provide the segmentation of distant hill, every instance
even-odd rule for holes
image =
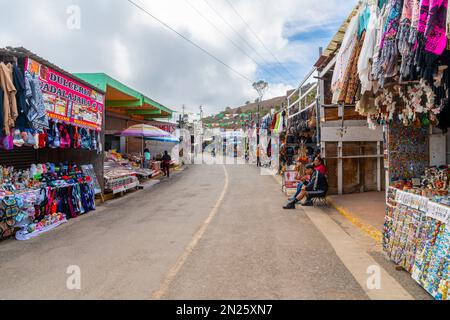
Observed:
[[[282,106],[286,104],[287,100],[286,101],[286,96],[279,96],[281,97],[276,97],[271,99],[265,100],[261,102],[260,107],[261,114],[264,115],[268,113],[273,109],[279,110]],[[232,114],[251,113],[256,113],[258,109],[258,102],[253,102],[255,103],[251,103],[237,107],[227,112]]]
[[[203,119],[203,123],[208,127],[219,127],[227,129],[237,129],[247,125],[251,125],[257,118],[258,105],[257,101],[233,108],[228,108],[217,115],[211,116]],[[282,96],[262,101],[260,104],[260,112],[262,117],[271,112],[271,109],[280,110],[282,106],[286,104],[286,96]]]
[[[206,127],[216,128],[218,127],[226,129],[237,129],[254,125],[257,119],[258,102],[249,103],[234,108],[230,107],[218,114],[202,119]],[[260,112],[261,118],[270,113],[273,108],[276,111],[281,110],[282,106],[287,106],[287,97],[291,95],[295,90],[289,90],[285,96],[281,96],[265,100],[260,103]],[[313,90],[308,96],[306,100],[308,104],[315,99],[317,92]],[[313,84],[309,83],[302,87],[301,92],[303,93],[310,89]],[[291,97],[291,101],[296,101],[299,97],[298,93]]]

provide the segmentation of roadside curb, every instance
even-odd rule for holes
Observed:
[[[345,208],[338,205],[329,197],[328,196],[327,200],[331,207],[334,209],[345,218],[364,233],[373,239],[378,243],[381,244],[382,242],[383,234],[377,229],[371,225],[363,223],[361,220],[354,216],[346,209]]]

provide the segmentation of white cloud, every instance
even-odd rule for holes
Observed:
[[[180,110],[182,103],[196,112],[199,105],[204,105],[207,113],[219,111],[228,106],[240,105],[247,100],[254,100],[256,96],[251,84],[220,64],[204,53],[181,39],[125,0],[16,0],[3,3],[0,18],[4,23],[1,30],[1,45],[24,46],[65,69],[74,72],[105,72],[167,106]],[[296,79],[279,79],[289,77],[283,69],[277,68],[275,59],[268,53],[224,0],[207,0],[259,53],[264,59],[259,58],[208,6],[205,0],[189,0],[191,4],[212,21],[231,39],[268,70],[279,70],[271,75],[263,74],[270,83],[271,90],[267,97],[285,93],[287,89],[296,86],[317,59],[318,47],[327,45],[328,40],[315,38],[301,42],[289,42],[285,37],[296,33],[313,31],[317,26],[328,25],[332,22],[344,20],[357,1],[327,0],[229,0],[278,59],[287,65]],[[185,0],[134,0],[169,25],[216,56],[251,80],[257,80],[261,75],[261,69],[193,10]],[[81,8],[82,30],[72,31],[66,28],[67,7],[71,5],[77,5]],[[281,72],[283,77],[274,75]]]
[[[113,44],[113,65],[116,72],[123,81],[129,81],[132,76],[132,71],[130,57],[128,48],[119,38],[115,38]]]

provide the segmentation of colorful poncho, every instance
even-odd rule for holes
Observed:
[[[392,77],[396,74],[398,58],[397,35],[399,30],[401,14],[403,7],[403,0],[391,0],[391,5],[389,14],[388,19],[385,26],[384,31],[381,42],[380,49],[380,57],[378,62],[381,66],[378,77],[380,81],[380,86],[384,88],[385,80],[388,78]]]
[[[402,57],[402,62],[400,72],[401,80],[406,79],[410,79],[413,77],[414,55],[414,48],[417,41],[417,28],[419,20],[420,0],[404,0],[402,15],[400,21],[400,29],[397,35],[399,52]]]
[[[421,0],[420,17],[418,25],[418,38],[416,48],[415,61],[416,69],[420,72],[420,76],[429,82],[433,82],[433,75],[435,72],[436,66],[435,64],[438,58],[445,51],[447,44],[447,39],[446,26],[448,2],[447,0]]]
[[[446,29],[446,20],[447,16],[448,0],[432,0],[431,3],[425,33],[426,42],[425,43],[425,51],[439,56],[443,53],[445,49],[447,44]]]

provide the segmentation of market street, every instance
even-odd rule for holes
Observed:
[[[355,231],[345,231],[332,218],[333,214],[306,212],[300,208],[295,211],[285,211],[280,208],[286,199],[282,194],[276,180],[271,176],[261,176],[255,167],[246,165],[195,165],[154,187],[108,203],[93,213],[72,221],[49,233],[26,242],[5,241],[0,244],[0,256],[2,276],[0,280],[0,299],[230,299],[360,299],[379,298],[380,293],[391,299],[427,298],[426,294],[401,272],[396,279],[383,275],[381,282],[382,290],[374,294],[360,283],[354,271],[359,267],[366,270],[373,259],[348,236]],[[81,271],[81,290],[68,290],[66,284],[69,276],[66,272],[69,266],[79,266]],[[387,269],[393,269],[392,264],[383,258],[376,260]],[[351,249],[353,260],[345,254],[346,249]]]

